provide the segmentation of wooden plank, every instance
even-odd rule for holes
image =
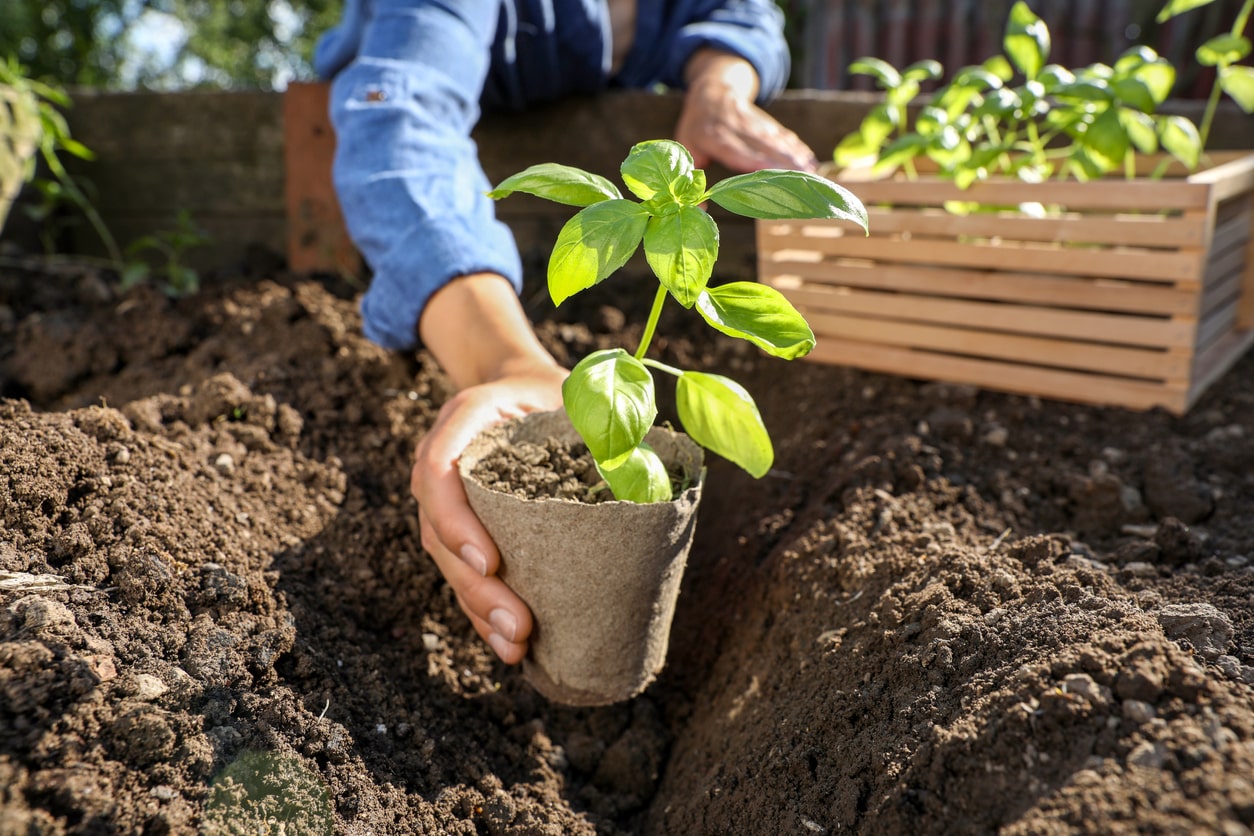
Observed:
[[[820,343],[829,337],[872,344],[920,349],[971,356],[980,356],[1005,361],[1018,361],[1036,365],[1156,380],[1183,379],[1188,375],[1192,358],[1188,353],[1112,346],[1090,342],[974,331],[969,329],[821,313],[810,313],[808,319]]]
[[[175,214],[184,208],[195,215],[207,213],[281,213],[285,212],[283,171],[281,165],[259,167],[251,160],[219,160],[204,160],[194,165],[186,161],[157,160],[143,165],[115,165],[94,167],[86,171],[85,176],[98,196],[95,200],[98,210],[104,215],[147,214]]]
[[[786,251],[762,258],[761,279],[782,289],[809,282],[953,297],[1037,304],[1048,306],[1162,315],[1192,315],[1196,313],[1197,295],[1195,287],[1155,285],[1095,277],[1066,277],[1008,272],[970,271],[951,268],[915,266],[905,267],[831,261],[809,262],[784,258]]]
[[[1137,215],[1089,215],[1070,213],[1059,217],[1033,218],[1011,213],[958,215],[944,210],[929,208],[922,209],[898,208],[887,210],[871,207],[868,212],[871,235],[909,234],[913,237],[956,237],[960,236],[1060,243],[1102,243],[1160,248],[1202,246],[1204,242],[1204,223],[1196,218],[1147,214]],[[857,225],[832,222],[856,234],[862,231]]]
[[[1197,173],[1188,177],[1189,183],[1208,185],[1212,188],[1211,199],[1216,202],[1224,201],[1243,193],[1254,191],[1254,154],[1248,154]]]
[[[1254,222],[1252,220],[1244,252],[1244,265],[1242,273],[1242,291],[1238,306],[1237,327],[1243,330],[1247,329],[1254,330]],[[1254,195],[1249,199],[1254,203]]]
[[[1254,329],[1246,328],[1239,330],[1231,331],[1195,358],[1189,394],[1188,405],[1191,406],[1207,388],[1221,377],[1254,345]]]
[[[1200,273],[1202,253],[1198,250],[1167,252],[1125,248],[1052,247],[1048,245],[1007,242],[997,245],[978,243],[962,243],[929,239],[918,241],[848,235],[830,238],[793,233],[782,234],[777,226],[773,232],[773,246],[780,249],[799,249],[812,248],[825,255],[858,259],[872,259],[885,263],[939,265],[969,268],[1004,269],[1031,272],[1113,277],[1173,283],[1190,281]]]
[[[361,258],[347,231],[332,179],[332,167],[336,143],[328,111],[328,87],[323,84],[290,83],[283,98],[285,131],[284,178],[284,203],[288,221],[286,248],[289,269],[297,273],[325,272],[362,277],[366,273]]]
[[[1213,311],[1199,323],[1196,345],[1199,352],[1203,352],[1223,336],[1234,331],[1236,320],[1236,309],[1230,305],[1217,308]]]
[[[276,164],[282,152],[283,136],[281,94],[273,92],[190,90],[176,92],[142,92],[112,93],[80,88],[73,91],[73,106],[65,113],[72,136],[92,150],[101,164],[129,163],[131,168],[159,162],[184,162],[190,166],[209,161],[250,161],[259,168],[269,163]],[[88,165],[87,170],[96,170],[100,165]]]
[[[1192,346],[1195,320],[1185,317],[1166,319],[1148,317],[1058,310],[1036,306],[920,298],[846,288],[831,289],[810,286],[782,292],[806,313],[828,311],[836,313],[875,316],[882,318],[970,327],[979,330],[1053,337],[1063,337],[1120,345],[1166,348]]]
[[[1211,200],[1212,185],[1177,181],[1120,180],[1085,183],[1070,181],[1052,181],[1036,184],[1027,184],[1016,181],[983,181],[963,190],[948,181],[921,178],[916,180],[869,181],[862,182],[841,181],[866,204],[887,204],[907,206],[940,206],[947,201],[973,201],[991,205],[1013,207],[1026,202],[1037,202],[1047,205],[1059,205],[1069,210],[1144,211],[1205,209]]]
[[[1018,364],[964,358],[829,339],[818,345],[807,357],[812,360],[850,366],[912,378],[935,379],[968,384],[1006,392],[1142,410],[1160,406],[1177,413],[1183,412],[1187,403],[1187,393],[1180,385],[1156,384],[1104,376],[1029,367]]]

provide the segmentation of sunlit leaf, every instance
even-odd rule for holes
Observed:
[[[670,478],[664,462],[647,443],[641,442],[617,468],[606,469],[597,464],[598,471],[618,500],[640,503],[665,502],[672,498],[672,488]]]
[[[677,410],[684,430],[695,442],[738,465],[757,478],[764,476],[769,470],[774,460],[772,443],[753,398],[739,383],[720,375],[696,372],[684,372],[677,385]]]
[[[1012,8],[1007,22],[1004,40],[1004,51],[1019,71],[1028,79],[1034,79],[1046,63],[1051,49],[1050,34],[1046,25],[1031,9],[1026,3],[1019,0]]]
[[[519,173],[507,178],[487,195],[494,199],[501,199],[517,192],[525,193],[566,205],[586,207],[603,201],[622,198],[619,191],[608,179],[574,167],[551,163],[545,163],[532,166]]]
[[[624,265],[637,248],[644,234],[649,212],[640,205],[625,198],[600,202],[581,210],[564,225],[554,246],[548,266],[548,288],[554,303],[560,305],[565,299],[600,282]]]
[[[651,140],[634,145],[620,169],[624,182],[633,193],[642,200],[648,200],[659,192],[675,194],[678,188],[677,184],[690,182],[695,169],[691,155],[683,145],[672,140]]]
[[[577,364],[563,383],[562,390],[565,409],[571,421],[599,465],[606,469],[612,469],[624,463],[641,442],[652,425],[657,413],[652,376],[641,362],[622,349],[609,349],[591,353]]]
[[[663,285],[684,307],[691,308],[709,280],[718,254],[719,235],[717,225],[705,211],[695,206],[683,206],[678,211],[649,219],[643,237],[646,260]]]
[[[697,298],[696,308],[710,325],[724,334],[750,341],[768,354],[790,360],[807,354],[815,345],[815,336],[803,316],[777,289],[754,282],[732,282],[709,288]]]
[[[734,213],[758,219],[794,219],[827,218],[848,220],[857,223],[865,229],[867,225],[866,210],[860,200],[849,190],[817,175],[806,172],[777,169],[766,169],[759,171],[730,177],[719,182],[706,193],[708,199]]]

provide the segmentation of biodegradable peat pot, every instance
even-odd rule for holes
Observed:
[[[589,504],[557,499],[526,499],[487,488],[472,475],[476,464],[498,449],[519,442],[541,443],[550,438],[573,444],[583,444],[564,411],[536,413],[504,423],[478,436],[463,452],[458,466],[471,504],[498,546],[503,561],[498,575],[529,605],[535,618],[529,653],[523,664],[524,677],[546,698],[566,705],[604,705],[638,696],[653,680],[664,666],[671,622],[694,529],[703,476],[703,450],[684,435],[656,426],[645,438],[672,471],[682,467],[691,485],[670,502],[645,504],[617,501]]]
[[[870,234],[840,221],[757,221],[760,279],[784,293],[806,316],[820,340],[808,359],[877,371],[1073,401],[1184,413],[1254,342],[1254,153],[1214,152],[1211,166],[1186,176],[1029,183],[995,178],[963,190],[950,181],[926,175],[851,183],[868,208]],[[1033,202],[1055,209],[1042,218],[1008,210],[957,215],[945,210],[950,200],[1004,207]]]

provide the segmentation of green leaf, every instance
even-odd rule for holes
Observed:
[[[1118,103],[1128,106],[1145,113],[1153,112],[1157,104],[1154,99],[1152,92],[1144,82],[1135,78],[1125,78],[1114,81],[1111,88]]]
[[[1202,147],[1199,131],[1193,121],[1181,116],[1168,116],[1160,122],[1159,129],[1160,141],[1163,148],[1190,169],[1195,169],[1199,163]]]
[[[1254,112],[1254,67],[1241,65],[1225,67],[1219,71],[1219,82],[1221,89],[1231,97],[1245,113]]]
[[[902,76],[892,65],[881,59],[873,57],[864,57],[854,61],[849,65],[848,70],[851,74],[871,76],[882,89],[889,90],[896,88],[902,83]]]
[[[642,441],[657,415],[653,379],[644,365],[622,348],[593,352],[578,363],[564,382],[562,388],[564,406],[571,421],[601,468],[611,470],[624,463]]]
[[[666,466],[658,455],[647,443],[641,442],[623,463],[613,469],[605,469],[597,465],[598,472],[610,487],[616,499],[639,503],[665,502],[672,499],[672,486]]]
[[[684,429],[695,442],[740,466],[756,478],[760,478],[768,472],[774,459],[771,441],[756,405],[746,390],[733,380],[716,374],[685,372],[679,379],[677,387],[677,410]]]
[[[1037,79],[1042,84],[1047,94],[1052,94],[1059,88],[1076,82],[1075,74],[1061,65],[1051,64],[1043,68]]]
[[[866,164],[874,161],[878,155],[880,144],[871,145],[862,133],[852,133],[843,138],[833,151],[833,160],[836,166],[844,168]]]
[[[554,246],[548,266],[548,286],[551,297],[556,305],[578,292],[593,286],[606,278],[628,261],[641,241],[650,214],[640,205],[625,198],[600,202],[581,210],[564,225]]]
[[[691,308],[710,278],[718,254],[719,234],[717,226],[706,211],[694,206],[683,206],[678,211],[649,219],[643,236],[646,260],[663,285],[684,307]]]
[[[1134,72],[1133,76],[1144,84],[1149,90],[1155,105],[1161,105],[1170,95],[1176,82],[1176,70],[1171,64],[1164,60],[1151,61],[1141,66]]]
[[[1236,63],[1249,55],[1251,48],[1251,42],[1243,36],[1232,34],[1224,34],[1212,38],[1201,45],[1196,51],[1196,56],[1200,64],[1204,66],[1225,66]]]
[[[1020,0],[1011,8],[1004,39],[1004,49],[1007,55],[1021,73],[1028,79],[1034,79],[1046,63],[1051,47],[1050,34],[1045,23],[1035,15],[1027,4]]]
[[[1158,53],[1148,46],[1138,45],[1126,50],[1115,62],[1113,69],[1117,75],[1126,75],[1134,73],[1136,69],[1146,64],[1159,61]]]
[[[729,282],[708,288],[698,298],[695,306],[704,319],[717,330],[730,336],[747,340],[773,356],[791,360],[809,353],[815,344],[815,336],[802,314],[776,289],[753,282]]]
[[[1078,79],[1071,83],[1058,84],[1052,91],[1054,95],[1063,98],[1102,102],[1111,100],[1113,95],[1109,84],[1103,80],[1095,78],[1091,79]]]
[[[938,80],[943,74],[943,67],[941,63],[932,59],[925,59],[911,64],[902,70],[902,79],[908,81]]]
[[[1104,168],[1112,168],[1122,163],[1129,150],[1130,139],[1122,124],[1117,109],[1109,108],[1099,115],[1088,128],[1083,137],[1083,145]]]
[[[1208,5],[1215,0],[1169,0],[1165,7],[1158,14],[1156,20],[1161,23],[1166,21],[1173,17],[1184,13],[1193,9]]]
[[[1139,152],[1146,154],[1155,153],[1158,149],[1158,140],[1157,127],[1154,118],[1148,114],[1129,108],[1121,108],[1118,112],[1121,126],[1126,133],[1129,139]]]
[[[683,145],[672,140],[651,140],[634,145],[620,168],[624,182],[633,193],[642,200],[648,200],[658,193],[676,194],[691,182],[695,170],[692,156]]]
[[[706,197],[725,209],[744,216],[760,219],[794,219],[825,218],[850,220],[867,229],[867,213],[861,201],[848,190],[820,176],[806,172],[776,169],[766,169],[759,171],[730,177],[719,182],[708,191]]]
[[[995,55],[985,60],[979,67],[994,76],[1003,84],[1009,82],[1014,78],[1015,72],[1009,61],[1005,56],[999,55]]]
[[[501,199],[517,192],[524,193],[566,205],[586,207],[603,201],[622,198],[618,189],[607,179],[574,167],[551,163],[535,165],[507,178],[487,195],[493,199]]]

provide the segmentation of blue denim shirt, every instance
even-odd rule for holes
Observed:
[[[324,35],[315,51],[314,67],[323,78],[332,78],[331,116],[338,140],[333,179],[350,234],[374,273],[361,305],[366,336],[387,349],[405,350],[417,345],[416,322],[429,297],[453,277],[478,272],[498,272],[521,290],[521,263],[511,231],[497,219],[471,133],[483,108],[517,109],[566,95],[594,93],[611,87],[646,88],[658,84],[681,88],[684,64],[695,49],[708,45],[741,55],[757,69],[763,101],[785,86],[789,70],[788,50],[782,35],[782,15],[772,0],[638,0],[634,43],[619,72],[611,78],[612,37],[606,0],[346,0],[341,24]]]

